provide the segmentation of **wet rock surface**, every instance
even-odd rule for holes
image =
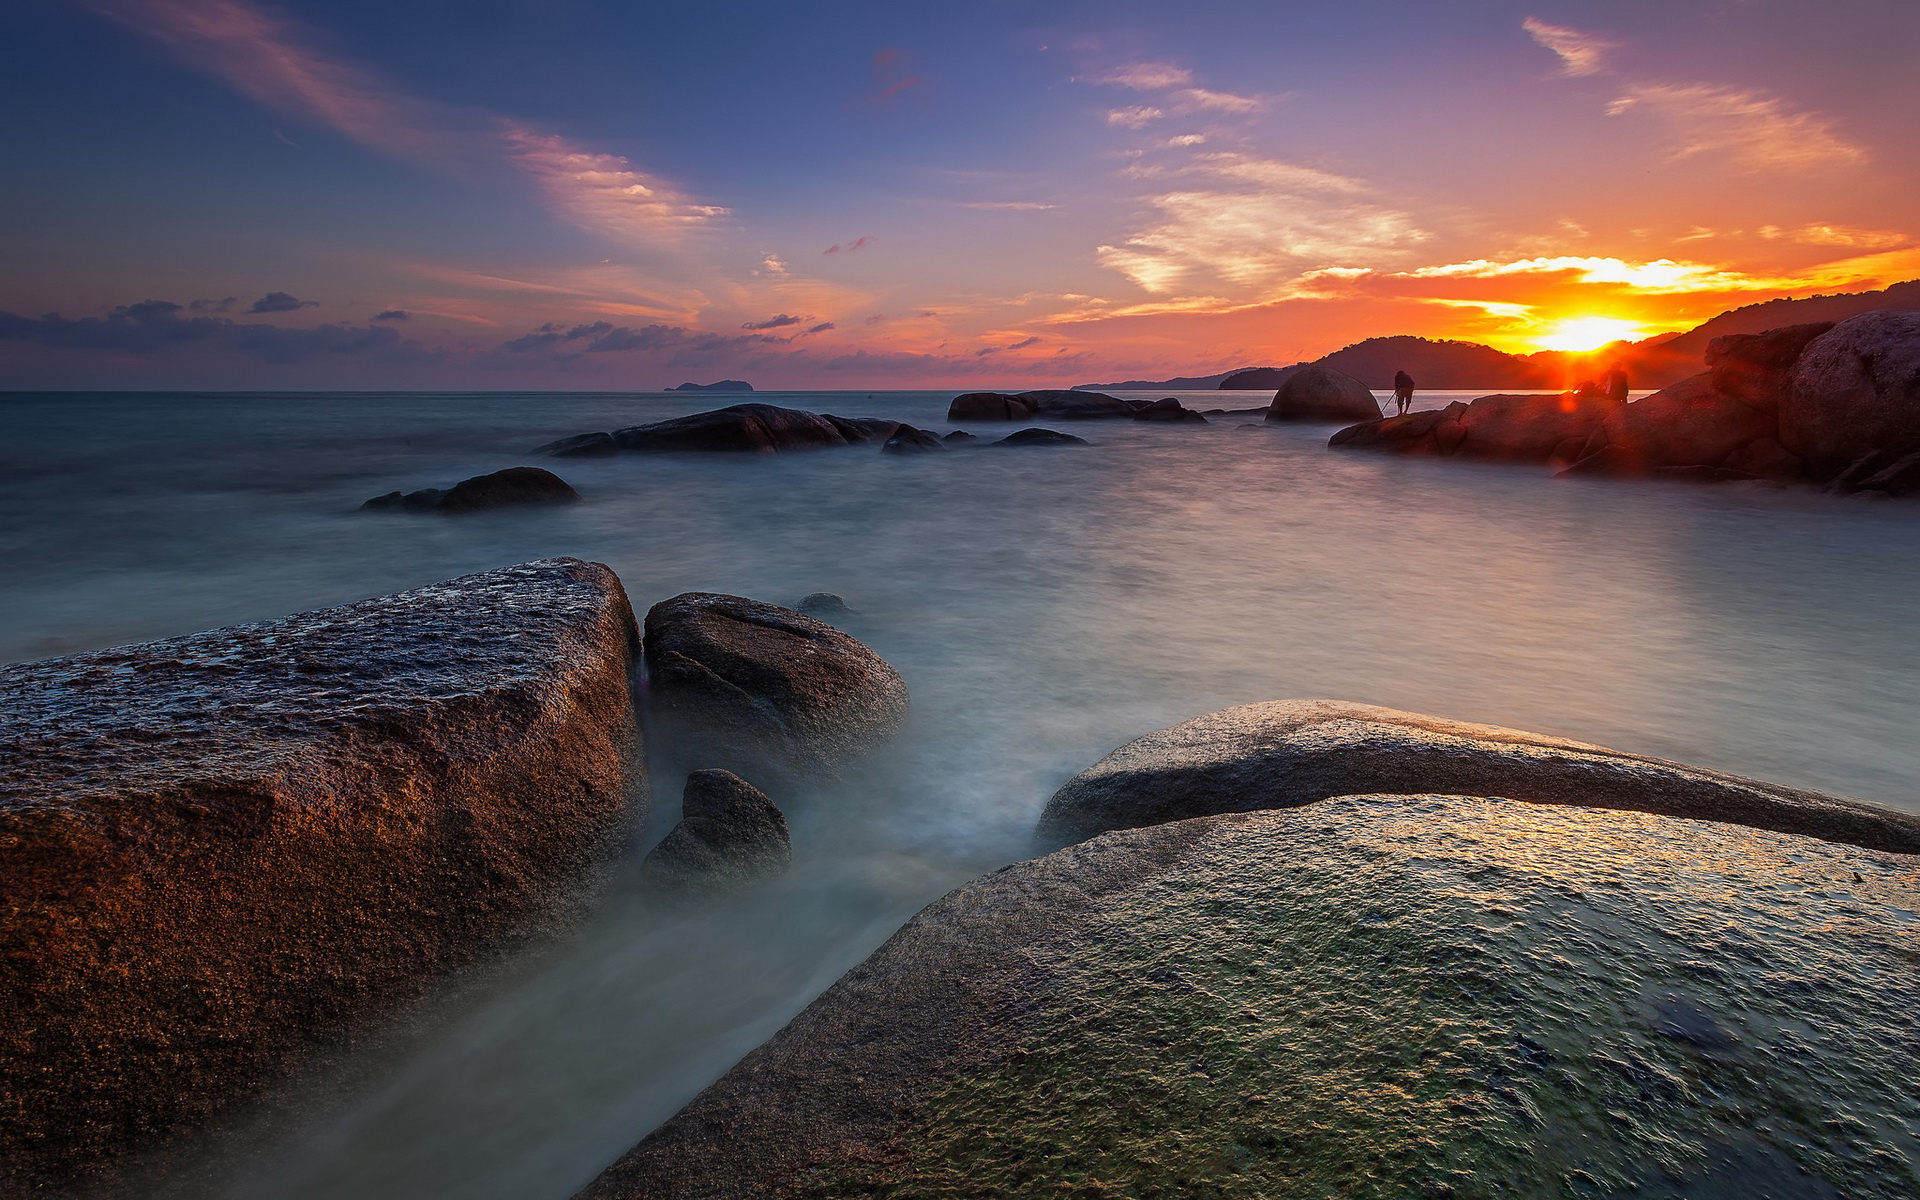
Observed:
[[[850,607],[843,598],[836,594],[827,592],[815,592],[803,597],[792,606],[794,610],[829,623],[834,620],[857,615],[857,611]]]
[[[748,403],[613,431],[611,437],[622,451],[647,453],[706,452],[767,454],[794,450],[848,445],[848,438],[833,422],[818,414],[766,404]]]
[[[201,1122],[297,1068],[311,1051],[569,906],[644,782],[629,678],[638,648],[632,613],[618,579],[602,565],[553,558],[293,617],[0,669],[0,997],[0,1192],[17,1196],[109,1169],[116,1158]]]
[[[502,508],[580,503],[582,497],[559,476],[542,468],[514,467],[464,480],[448,489],[424,489],[409,493],[393,492],[368,500],[361,508],[368,511],[432,511],[447,514],[462,514]]]
[[[1380,419],[1380,407],[1370,391],[1357,379],[1331,368],[1308,366],[1294,371],[1281,380],[1267,411],[1266,421],[1366,421]]]
[[[683,795],[681,820],[647,856],[642,865],[642,880],[657,887],[698,891],[722,890],[778,876],[791,865],[791,851],[788,827],[783,813],[766,794],[729,770],[702,770],[688,775]]]
[[[912,426],[902,425],[883,444],[882,451],[891,454],[911,454],[944,451],[951,447],[938,435]]]
[[[1030,428],[1016,431],[1006,437],[990,443],[991,447],[1069,446],[1082,446],[1091,444],[1085,439],[1046,428]]]
[[[1842,322],[1809,343],[1794,365],[1793,384],[1780,408],[1780,442],[1806,462],[1811,479],[1824,482],[1851,470],[1865,478],[1920,449],[1920,312],[1882,311],[1864,314]]]
[[[951,421],[1021,421],[1031,419],[1034,414],[1034,406],[1019,397],[1004,393],[983,392],[958,395],[950,404],[947,419]]]
[[[645,649],[652,712],[665,744],[689,764],[728,768],[756,780],[831,778],[884,745],[897,731],[910,708],[907,687],[891,666],[858,640],[806,614],[745,598],[711,593],[687,593],[655,605],[645,617]]]
[[[1334,1197],[1631,1195],[1671,1200],[1744,1200],[1752,1196],[1906,1198],[1920,1186],[1913,1139],[1920,1103],[1910,1066],[1920,1032],[1911,966],[1920,952],[1920,860],[1771,832],[1638,814],[1465,796],[1348,796],[1297,809],[1223,815],[1113,834],[990,874],[940,900],[581,1194],[587,1200],[748,1196],[1211,1195]]]
[[[1235,706],[1147,735],[1121,747],[1069,781],[1049,801],[1036,830],[1036,846],[1048,849],[1113,829],[1144,826],[1216,813],[1304,805],[1332,796],[1365,792],[1445,792],[1499,795],[1536,803],[1596,806],[1734,823],[1897,852],[1920,853],[1920,818],[1857,801],[1742,778],[1544,735],[1341,701],[1297,700]]]

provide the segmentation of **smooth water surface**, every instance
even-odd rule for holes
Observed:
[[[897,665],[914,692],[914,718],[892,757],[829,795],[782,797],[795,823],[796,871],[768,889],[700,909],[663,909],[615,883],[586,928],[446,997],[423,1024],[356,1067],[351,1088],[315,1088],[294,1128],[246,1134],[226,1161],[203,1163],[179,1195],[298,1199],[564,1197],[759,1042],[931,898],[1025,852],[1027,830],[1055,786],[1137,734],[1231,703],[1298,697],[1344,698],[1529,729],[1920,810],[1920,656],[1911,609],[1920,584],[1920,507],[1757,487],[1553,480],[1545,469],[1328,452],[1329,426],[1264,427],[1256,415],[1216,416],[1207,427],[1097,422],[1062,424],[1093,446],[890,456],[870,447],[764,457],[634,456],[549,462],[588,499],[579,507],[451,517],[355,512],[365,498],[533,461],[527,450],[551,438],[697,411],[739,396],[442,394],[0,396],[1,657],[42,657],[320,607],[540,556],[575,554],[614,566],[640,609],[683,590],[721,590],[782,603],[825,589],[860,611],[844,625]],[[944,432],[948,393],[759,393],[752,399],[850,415],[889,415]],[[1190,407],[1259,405],[1259,393],[1192,393]],[[665,818],[678,781],[656,780]]]

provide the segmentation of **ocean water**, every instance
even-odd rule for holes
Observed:
[[[527,451],[550,438],[688,413],[734,400],[693,394],[0,395],[0,657],[40,658],[324,606],[537,557],[570,553],[610,564],[640,608],[685,590],[723,590],[781,603],[831,590],[859,611],[843,624],[899,667],[916,700],[910,727],[890,756],[831,792],[789,796],[797,869],[765,890],[701,906],[662,906],[613,881],[580,931],[458,984],[338,1073],[272,1100],[270,1114],[140,1194],[302,1200],[384,1197],[539,1200],[567,1196],[783,1023],[921,906],[964,880],[1025,855],[1030,824],[1056,786],[1120,742],[1226,704],[1292,697],[1337,697],[1520,727],[1920,810],[1919,507],[1757,487],[1553,480],[1545,469],[1329,452],[1329,426],[1264,427],[1256,414],[1217,417],[1207,426],[1063,423],[1093,446],[889,456],[872,447],[760,458],[635,456],[551,462],[588,500],[575,508],[448,517],[355,512],[362,499],[536,460]],[[949,392],[760,393],[754,399],[846,415],[888,415],[943,432]],[[1259,393],[1186,393],[1190,407],[1258,405]],[[678,781],[661,779],[659,829],[671,818]],[[1421,408],[1472,394],[1428,393]]]

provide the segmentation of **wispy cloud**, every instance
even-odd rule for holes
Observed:
[[[302,300],[286,292],[277,291],[268,293],[252,304],[248,310],[252,314],[262,314],[297,311],[304,308],[317,307],[320,302],[312,300]]]
[[[1523,28],[1540,45],[1556,54],[1562,60],[1562,73],[1573,76],[1598,74],[1604,67],[1606,53],[1618,47],[1618,43],[1592,33],[1567,27],[1550,24],[1529,16],[1523,23]]]
[[[961,202],[959,207],[984,210],[1009,211],[1048,211],[1058,209],[1059,205],[1051,203],[1032,201],[978,201],[974,202]]]
[[[1875,250],[1884,250],[1911,244],[1914,240],[1911,235],[1893,231],[1867,229],[1839,224],[1813,223],[1790,229],[1769,225],[1758,230],[1759,236],[1767,240],[1785,240],[1801,244],[1845,247]]]
[[[697,203],[671,184],[636,167],[624,157],[596,152],[554,135],[542,134],[512,122],[501,122],[501,136],[512,162],[530,177],[562,216],[583,228],[631,244],[654,246],[676,242],[730,214],[725,207]]]
[[[1191,85],[1193,77],[1189,70],[1170,63],[1158,62],[1140,62],[1124,65],[1092,78],[1092,82],[1121,86],[1140,91],[1162,91]]]
[[[1163,109],[1145,105],[1136,105],[1110,110],[1106,114],[1107,124],[1118,128],[1137,129],[1166,115]]]
[[[1670,157],[1722,156],[1750,168],[1797,168],[1842,166],[1865,162],[1867,152],[1842,138],[1827,119],[1813,113],[1793,110],[1782,100],[1758,91],[1707,85],[1634,84],[1608,106],[1609,115],[1650,112],[1668,124],[1674,139]]]
[[[163,44],[194,66],[219,78],[261,106],[299,120],[327,126],[356,141],[386,152],[411,155],[439,153],[445,140],[447,115],[356,67],[332,59],[314,47],[314,35],[295,22],[238,0],[79,0],[85,7],[133,28]]]
[[[24,343],[50,350],[119,354],[156,358],[192,355],[215,358],[228,357],[275,363],[291,363],[320,358],[366,358],[389,363],[418,362],[440,357],[439,353],[401,336],[393,328],[329,323],[312,328],[291,328],[265,323],[241,322],[218,316],[183,316],[184,306],[170,301],[148,300],[115,308],[104,317],[70,318],[53,313],[31,318],[0,312],[0,342]]]
[[[745,323],[740,328],[752,331],[762,331],[802,324],[807,319],[798,316],[782,313],[762,321]]]
[[[1392,258],[1405,247],[1428,237],[1408,215],[1364,200],[1365,185],[1355,180],[1305,166],[1238,153],[1199,154],[1180,168],[1134,168],[1135,178],[1176,179],[1187,185],[1147,198],[1158,219],[1123,242],[1099,247],[1098,260],[1157,296],[1217,289],[1223,284],[1235,290],[1269,289],[1302,272],[1359,258]]]
[[[1565,274],[1582,283],[1627,285],[1641,292],[1668,293],[1776,290],[1793,286],[1796,280],[1775,276],[1757,276],[1712,265],[1668,259],[1634,262],[1615,257],[1557,256],[1504,261],[1482,259],[1423,267],[1397,274],[1402,278],[1493,278],[1517,275]]]
[[[823,251],[823,255],[830,255],[842,253],[854,253],[869,245],[872,239],[867,236],[863,236],[850,243],[844,244],[835,244]]]

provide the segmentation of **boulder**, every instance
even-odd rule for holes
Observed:
[[[1063,786],[1047,804],[1035,834],[1039,847],[1063,845],[1111,829],[1138,827],[1221,812],[1293,807],[1348,793],[1425,791],[1496,795],[1542,804],[1576,804],[1727,822],[1905,853],[1920,853],[1920,817],[1837,797],[1770,784],[1544,735],[1340,701],[1300,700],[1230,707],[1151,734],[1119,748]]]
[[[1086,439],[1045,428],[1031,428],[1017,431],[989,445],[995,447],[1057,446],[1088,445]]]
[[[1142,421],[1175,423],[1206,424],[1208,419],[1200,413],[1186,408],[1177,398],[1167,397],[1144,405],[1133,412],[1134,419]]]
[[[1368,421],[1380,419],[1381,411],[1371,392],[1357,379],[1328,367],[1308,366],[1293,372],[1281,382],[1267,411],[1266,421]]]
[[[911,454],[945,450],[949,448],[939,435],[904,424],[881,446],[884,453]]]
[[[1073,389],[1041,389],[1020,393],[1018,399],[1025,401],[1033,408],[1036,417],[1049,416],[1064,419],[1101,419],[1126,418],[1135,415],[1127,403],[1113,396],[1093,391]]]
[[[1333,447],[1382,450],[1402,453],[1451,455],[1515,461],[1544,462],[1563,468],[1583,458],[1606,417],[1621,406],[1605,395],[1568,393],[1559,395],[1498,394],[1478,398],[1466,405],[1456,402],[1433,414],[1419,413],[1373,421],[1338,431],[1328,442]]]
[[[815,592],[807,595],[792,606],[794,610],[817,619],[830,622],[837,619],[858,614],[840,596],[827,592]]]
[[[642,452],[679,452],[683,451],[765,453],[848,445],[847,436],[832,422],[818,414],[765,404],[749,403],[618,430],[611,435],[622,450]]]
[[[1022,421],[1031,419],[1034,414],[1034,407],[1022,398],[1002,393],[980,392],[960,395],[951,402],[947,417],[948,421]]]
[[[298,616],[0,669],[0,1078],[0,1195],[56,1193],[219,1113],[290,1073],[348,1029],[421,995],[436,978],[571,910],[632,805],[644,809],[644,774],[629,683],[639,644],[622,585],[604,565],[552,558]]]
[[[1711,339],[1703,356],[1716,390],[1746,405],[1775,414],[1792,386],[1794,368],[1808,344],[1832,328],[1834,322],[1820,322],[1779,328],[1756,334],[1730,334]]]
[[[700,770],[688,775],[683,795],[681,820],[642,862],[642,881],[655,886],[702,891],[723,889],[778,876],[791,866],[789,827],[780,809],[761,790],[727,770]]]
[[[617,452],[619,448],[611,433],[598,432],[571,436],[553,441],[536,448],[533,453],[556,457],[579,457],[609,455]]]
[[[1461,419],[1468,405],[1457,401],[1440,410],[1429,410],[1368,421],[1339,430],[1329,438],[1329,447],[1379,450],[1412,455],[1432,455],[1443,456],[1452,452],[1465,437]]]
[[[1920,1043],[1920,1009],[1911,1003],[1917,860],[1800,837],[1633,813],[1530,806],[1507,799],[1425,796],[1346,796],[1301,809],[1225,815],[1118,833],[991,873],[934,904],[579,1195],[584,1200],[686,1200],[751,1196],[1470,1197],[1906,1197],[1913,1194],[1912,1130],[1920,1120],[1910,1047]]]
[[[367,511],[435,511],[448,514],[468,513],[510,507],[580,503],[581,498],[573,488],[552,472],[536,467],[514,467],[464,480],[449,489],[425,489],[409,493],[392,492],[365,502],[361,507]]]
[[[887,743],[903,723],[910,703],[907,688],[893,668],[857,639],[802,613],[735,596],[689,592],[653,606],[645,620],[645,649],[652,716],[664,746],[679,760],[736,770],[750,778],[778,781],[832,778]]]
[[[823,419],[832,424],[849,444],[862,444],[874,442],[883,443],[904,427],[902,423],[891,419],[867,417],[845,418],[824,413]]]
[[[1763,439],[1771,439],[1778,429],[1775,414],[1751,405],[1721,388],[1719,371],[1695,376],[1634,402],[1612,405],[1568,473],[1652,474],[1662,468],[1693,467],[1720,467],[1745,447]]]
[[[955,430],[945,435],[942,440],[950,445],[962,445],[978,441],[977,436],[964,430]]]
[[[1895,459],[1920,450],[1920,312],[1882,310],[1844,320],[1808,344],[1795,365],[1792,387],[1780,405],[1779,442],[1805,463],[1808,474],[1816,482],[1826,482],[1868,456],[1881,453]]]

